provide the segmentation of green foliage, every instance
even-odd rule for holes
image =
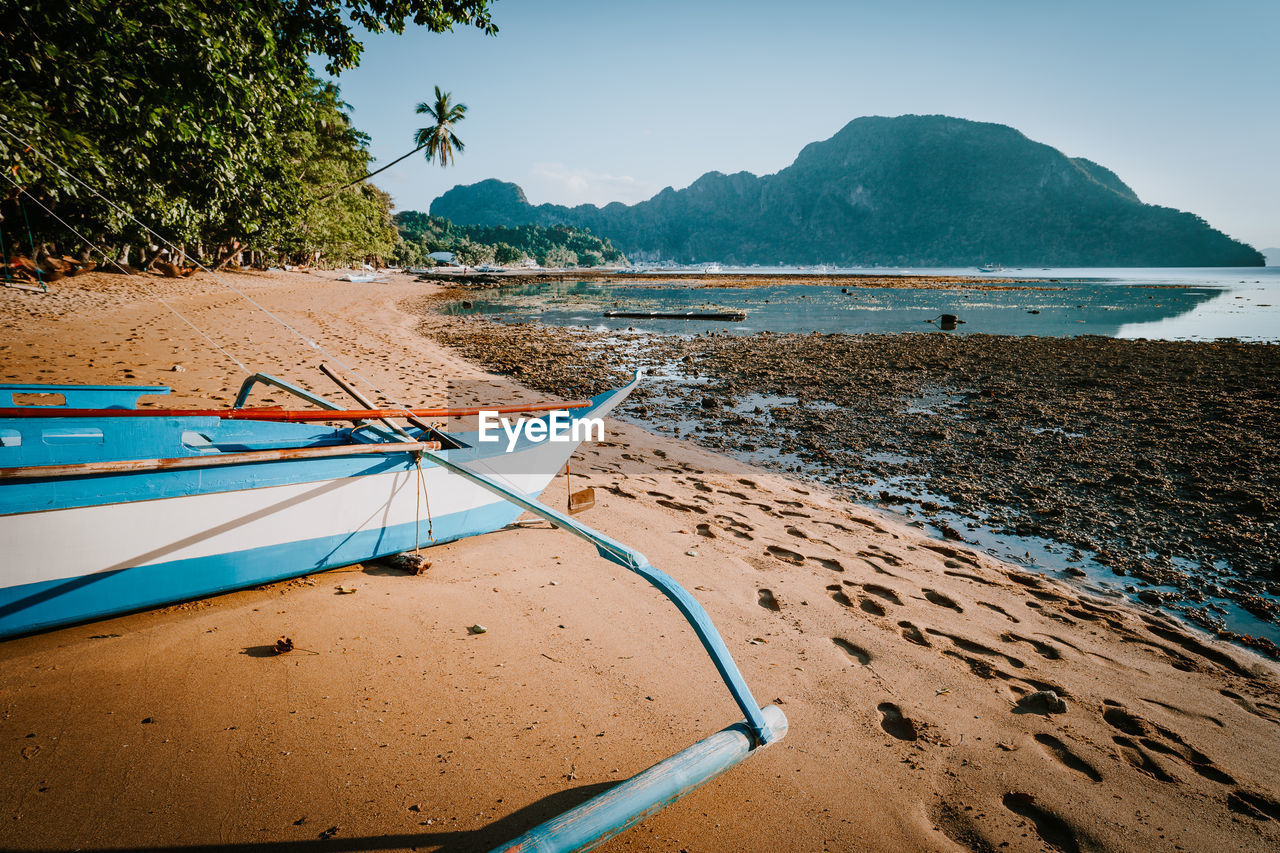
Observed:
[[[222,243],[236,238],[249,247],[297,246],[305,234],[316,247],[384,245],[391,238],[373,210],[379,191],[364,186],[320,212],[306,211],[319,182],[339,173],[358,178],[348,167],[364,155],[364,139],[348,129],[330,139],[305,140],[325,123],[334,124],[335,96],[316,83],[306,61],[313,52],[326,56],[333,71],[353,66],[359,58],[358,29],[399,31],[410,21],[441,33],[457,22],[494,32],[485,0],[79,0],[0,0],[0,125],[18,138],[0,132],[0,160],[10,177],[92,240],[107,244],[149,242],[144,230],[130,221],[133,216],[174,242]],[[76,242],[67,231],[29,205],[38,240]],[[15,188],[0,182],[0,200],[5,217],[15,210]],[[350,231],[362,218],[372,230],[361,238]],[[302,153],[318,145],[323,162],[314,163]],[[79,178],[112,201],[104,202],[66,173]],[[335,234],[316,231],[333,225]]]
[[[390,217],[390,196],[369,183],[360,183],[329,195],[324,188],[353,181],[365,173],[370,157],[365,147],[368,138],[352,126],[334,85],[315,82],[311,97],[314,102],[314,117],[310,127],[298,130],[289,135],[286,145],[290,178],[297,183],[304,200],[301,210],[276,236],[278,250],[300,259],[318,252],[322,261],[349,262],[372,256],[385,257],[394,247],[396,236]]]
[[[400,237],[393,256],[396,262],[408,266],[427,265],[430,252],[453,251],[460,262],[472,266],[486,263],[513,264],[528,256],[543,266],[595,266],[604,263],[623,263],[626,259],[608,240],[597,237],[585,229],[560,225],[548,228],[529,225],[517,227],[489,226],[459,226],[444,218],[415,211],[402,211],[393,217]]]

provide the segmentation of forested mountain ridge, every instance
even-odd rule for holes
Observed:
[[[516,226],[565,224],[590,229],[632,257],[692,262],[713,260],[727,263],[958,266],[996,262],[1015,266],[1261,266],[1261,253],[1213,228],[1194,214],[1144,203],[1115,173],[1089,160],[1070,157],[1007,126],[940,116],[856,118],[831,138],[805,147],[790,166],[772,175],[707,173],[681,191],[668,187],[649,200],[632,205],[531,206],[518,186],[493,179],[454,188],[433,201],[431,212],[459,224]]]
[[[581,266],[588,267],[626,262],[626,258],[605,239],[600,239],[584,229],[561,225],[545,227],[532,225],[510,226],[469,225],[460,227],[446,219],[414,211],[402,211],[394,214],[393,221],[400,238],[391,256],[397,264],[413,267],[430,263],[429,255],[434,252],[453,252],[460,263],[472,266],[493,263],[508,265],[519,263],[527,257],[541,266],[562,267]]]

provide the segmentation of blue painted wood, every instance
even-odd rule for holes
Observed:
[[[290,578],[414,549],[416,545],[439,544],[498,529],[514,521],[522,510],[505,501],[495,500],[494,504],[433,518],[433,542],[426,541],[427,525],[403,524],[379,529],[334,535],[192,559],[176,560],[65,579],[0,588],[0,637],[7,637],[203,597]],[[139,505],[145,517],[146,503]]]
[[[0,572],[0,636],[8,635],[183,600],[365,560],[414,548],[414,530],[426,535],[426,525],[403,525],[278,545],[153,566],[121,565],[100,573],[17,587]],[[352,429],[249,421],[224,421],[215,417],[164,417],[140,419],[100,418],[0,419],[0,468],[112,460],[183,457],[278,447],[326,446],[359,443]],[[409,453],[391,452],[372,456],[245,463],[216,468],[95,474],[4,482],[0,487],[0,517],[109,504],[137,505],[137,525],[164,525],[164,504],[159,499],[244,491],[276,486],[327,482],[395,472],[413,474],[417,465]],[[491,504],[435,519],[435,542],[490,532],[516,519],[522,508],[497,494]],[[488,469],[492,460],[508,456],[506,442],[479,443],[472,433],[451,437],[459,446],[440,453],[455,463]],[[574,418],[604,413],[628,394],[634,383],[624,389],[600,395]],[[26,386],[2,386],[12,393],[25,389],[74,394],[87,390],[77,386]],[[547,466],[545,481],[550,480],[576,445],[565,443],[561,459],[539,457]],[[113,399],[119,402],[156,389],[106,387],[104,393],[129,392]],[[511,452],[518,454],[539,444],[522,436]],[[211,528],[227,522],[222,518],[208,520]]]
[[[747,723],[739,722],[666,759],[584,803],[542,824],[502,847],[495,849],[494,853],[566,853],[589,850],[674,802],[735,766],[757,751]],[[787,722],[782,710],[772,705],[761,710],[762,719],[774,734],[772,740],[782,739],[787,730]]]
[[[105,386],[75,385],[8,384],[0,384],[0,407],[10,407],[16,405],[12,395],[25,393],[48,394],[62,394],[65,400],[61,406],[67,408],[137,409],[137,400],[143,395],[167,395],[171,389],[166,386]]]

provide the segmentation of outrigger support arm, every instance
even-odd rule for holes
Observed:
[[[426,451],[422,454],[434,463],[475,483],[546,520],[558,527],[591,543],[602,557],[643,577],[670,599],[689,622],[745,717],[754,745],[765,745],[780,737],[777,727],[766,720],[724,642],[702,605],[670,576],[653,566],[642,553],[599,532],[558,511],[527,497],[437,453]]]
[[[746,719],[727,727],[562,814],[539,825],[492,853],[569,853],[590,850],[737,765],[763,747],[784,737],[789,724],[778,706],[759,707],[717,629],[701,604],[671,577],[653,566],[643,554],[586,526],[564,514],[429,450],[421,454],[436,464],[475,483],[559,527],[591,543],[602,557],[640,575],[665,594],[688,620]]]
[[[233,405],[237,409],[243,408],[255,384],[265,384],[286,392],[326,410],[340,410],[341,406],[291,383],[267,373],[256,373],[244,380]]]

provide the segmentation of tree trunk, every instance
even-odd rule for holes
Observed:
[[[240,242],[233,239],[230,243],[226,252],[221,258],[216,260],[210,271],[215,273],[221,270],[235,258],[240,253]]]
[[[158,245],[153,247],[151,252],[142,256],[141,263],[141,270],[146,271],[150,269],[159,258],[164,251],[164,247]]]

